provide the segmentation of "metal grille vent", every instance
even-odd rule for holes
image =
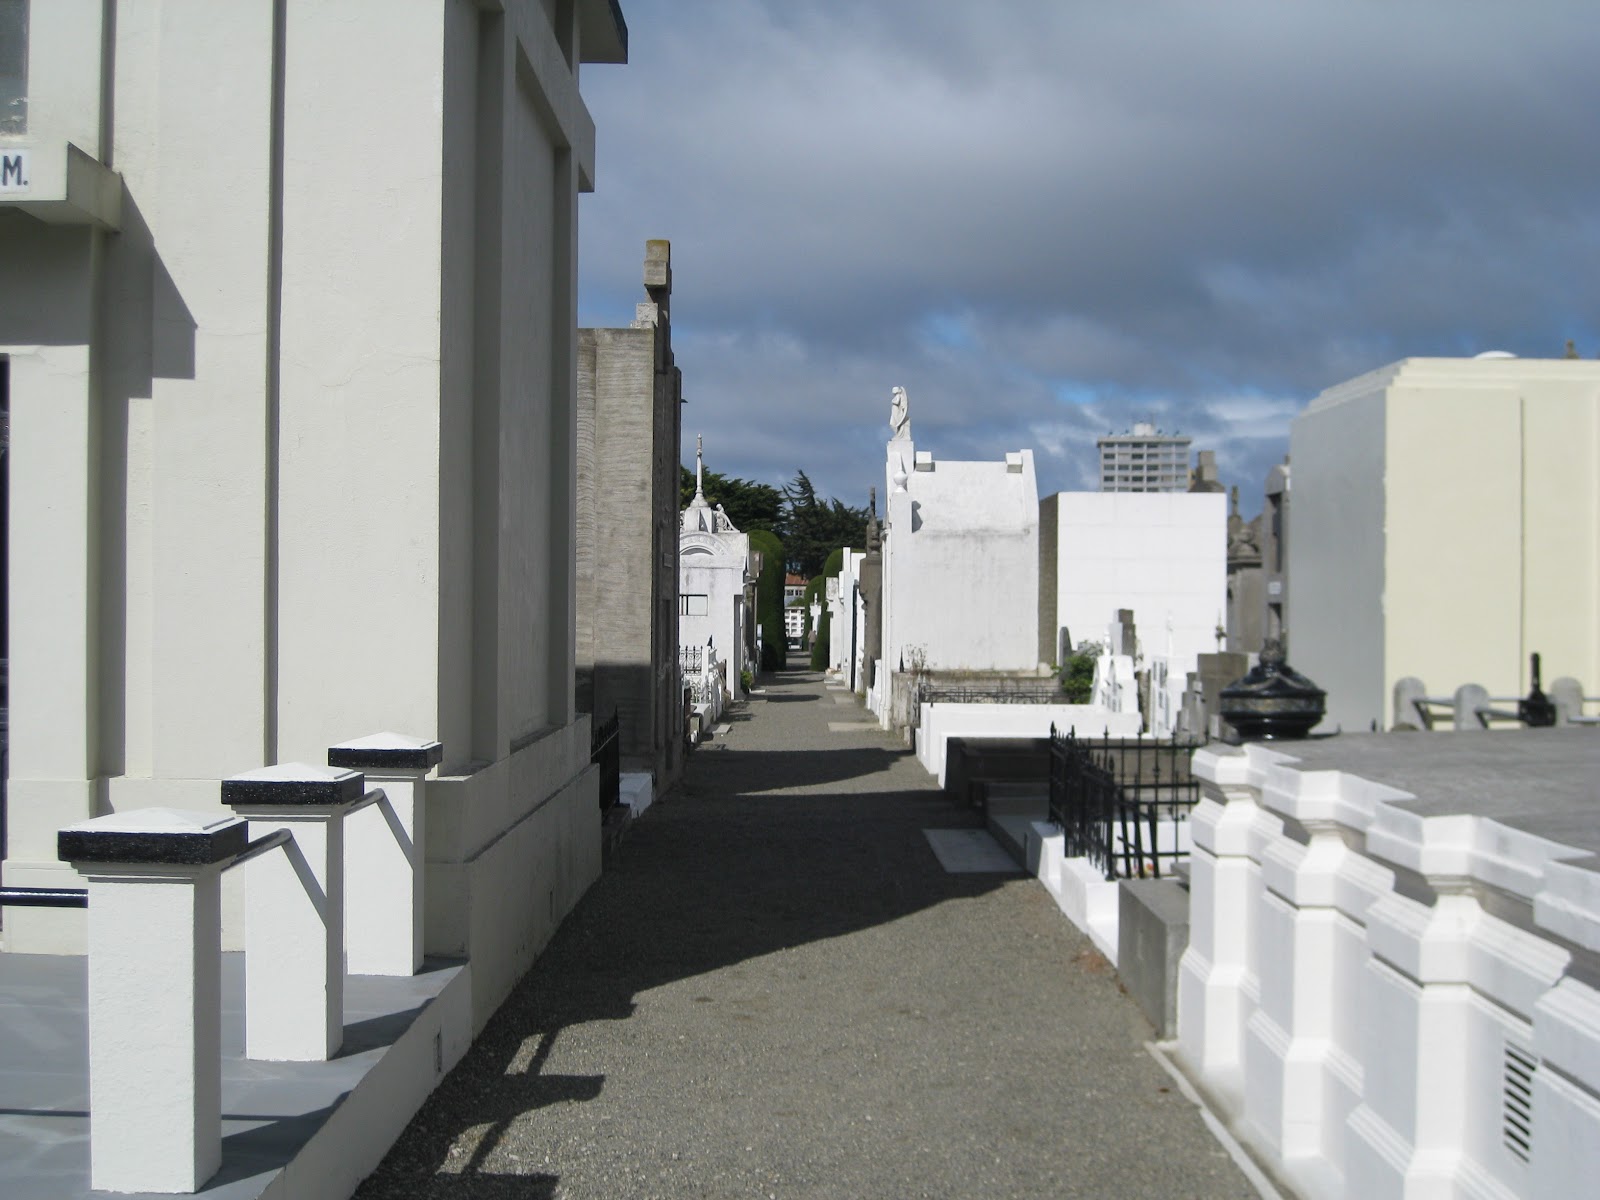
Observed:
[[[1538,1061],[1530,1052],[1508,1043],[1505,1047],[1502,1122],[1504,1147],[1520,1161],[1526,1163],[1531,1153],[1532,1115],[1532,1085]]]

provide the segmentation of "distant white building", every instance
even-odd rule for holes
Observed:
[[[1327,691],[1327,723],[1351,730],[1393,724],[1393,685],[1404,676],[1418,677],[1437,695],[1473,682],[1504,698],[1527,692],[1529,654],[1540,652],[1546,680],[1572,676],[1592,694],[1600,681],[1600,363],[1590,360],[1407,359],[1324,391],[1291,425],[1295,510],[1286,566],[1295,591],[1286,631],[1290,662]]]
[[[802,598],[790,601],[784,611],[785,627],[786,636],[789,640],[797,642],[803,638],[805,629],[805,606]]]
[[[695,497],[682,514],[679,541],[679,643],[681,647],[713,646],[725,672],[724,685],[730,695],[738,695],[741,672],[746,669],[746,630],[754,615],[747,609],[747,588],[755,581],[756,573],[748,535],[737,530],[719,506],[712,508],[703,495],[703,454],[697,438],[697,476]]]
[[[1100,490],[1107,492],[1185,492],[1190,484],[1188,457],[1191,439],[1186,435],[1164,433],[1149,423],[1137,423],[1123,434],[1110,434],[1096,440],[1100,455]]]
[[[1132,610],[1139,640],[1138,654],[1149,665],[1161,659],[1169,688],[1181,695],[1187,673],[1196,670],[1198,655],[1217,650],[1216,630],[1226,610],[1227,496],[1221,493],[1111,494],[1100,492],[1061,492],[1041,501],[1040,655],[1062,664],[1077,643],[1104,638],[1119,610]]]

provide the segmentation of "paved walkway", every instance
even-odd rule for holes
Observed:
[[[785,673],[734,715],[730,733],[692,754],[684,785],[635,823],[618,855],[466,1058],[438,1090],[358,1197],[380,1198],[861,1197],[1253,1197],[1249,1185],[1143,1045],[1153,1033],[1103,960],[1059,912],[1038,882],[1017,875],[945,873],[922,830],[976,826],[974,816],[951,805],[912,757],[814,674]]]

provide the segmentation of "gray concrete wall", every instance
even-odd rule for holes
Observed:
[[[1118,946],[1117,971],[1122,982],[1163,1040],[1177,1037],[1177,985],[1179,965],[1189,941],[1189,893],[1177,881],[1161,880],[1124,880],[1119,883]]]
[[[681,706],[675,668],[678,654],[677,557],[681,375],[671,356],[668,301],[670,284],[665,242],[652,242],[646,260],[647,301],[632,328],[580,329],[578,358],[577,691],[579,705],[603,719],[615,708],[620,718],[623,762],[626,769],[652,771],[659,789],[669,785],[681,768]]]

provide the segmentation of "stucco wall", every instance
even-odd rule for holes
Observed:
[[[1291,425],[1291,460],[1294,465],[1295,511],[1287,558],[1296,593],[1286,638],[1290,663],[1327,692],[1326,728],[1364,729],[1383,714],[1385,539],[1383,486],[1386,462],[1382,381],[1368,377],[1320,398]]]
[[[742,534],[707,535],[727,544],[721,553],[702,553],[686,548],[679,562],[679,596],[703,595],[707,597],[705,615],[680,614],[678,621],[680,646],[704,646],[709,641],[715,645],[720,660],[729,666],[730,673],[727,681],[731,690],[738,687],[738,673],[745,666],[743,613],[744,582],[748,558],[748,538]]]
[[[933,461],[931,470],[913,469],[915,445],[903,440],[890,443],[888,474],[888,535],[884,546],[886,616],[883,659],[892,669],[911,668],[917,655],[928,669],[1033,671],[1038,665],[1037,611],[1038,555],[1038,501],[1031,451],[1021,451],[1014,471],[1005,462]],[[903,458],[908,475],[904,488],[895,487],[896,458]]]
[[[496,790],[492,768],[588,730],[572,719],[576,191],[593,179],[594,129],[575,86],[580,27],[612,20],[605,5],[514,0],[496,13],[465,0],[399,8],[382,0],[243,5],[187,0],[118,7],[113,46],[100,47],[97,1],[35,4],[29,68],[40,102],[28,136],[99,155],[114,142],[122,228],[50,227],[0,206],[0,347],[12,360],[12,750],[6,883],[72,886],[70,871],[55,861],[54,829],[110,806],[216,807],[219,778],[278,760],[322,761],[330,744],[386,728],[442,740],[457,791]],[[518,824],[554,794],[583,787],[587,745],[539,773],[509,770],[504,816]],[[4,933],[12,949],[73,950],[70,915],[10,909]],[[496,879],[475,860],[454,862],[464,907]],[[587,870],[586,832],[568,821],[554,851]],[[531,933],[503,912],[520,945]]]
[[[1167,655],[1169,618],[1172,670],[1179,676],[1196,669],[1197,655],[1215,650],[1215,629],[1225,616],[1227,497],[1220,493],[1146,493],[1062,492],[1053,497],[1057,532],[1056,625],[1068,629],[1074,645],[1087,639],[1104,638],[1119,609],[1132,609],[1142,650],[1146,657]]]
[[[1423,360],[1407,360],[1324,392],[1291,427],[1295,504],[1288,554],[1295,590],[1289,641],[1291,662],[1329,691],[1329,720],[1350,729],[1392,724],[1392,687],[1403,676],[1419,676],[1433,694],[1448,694],[1465,682],[1479,683],[1500,697],[1527,692],[1529,654],[1541,652],[1546,683],[1560,674],[1577,677],[1592,691],[1600,674],[1600,455],[1600,364],[1560,360]]]

